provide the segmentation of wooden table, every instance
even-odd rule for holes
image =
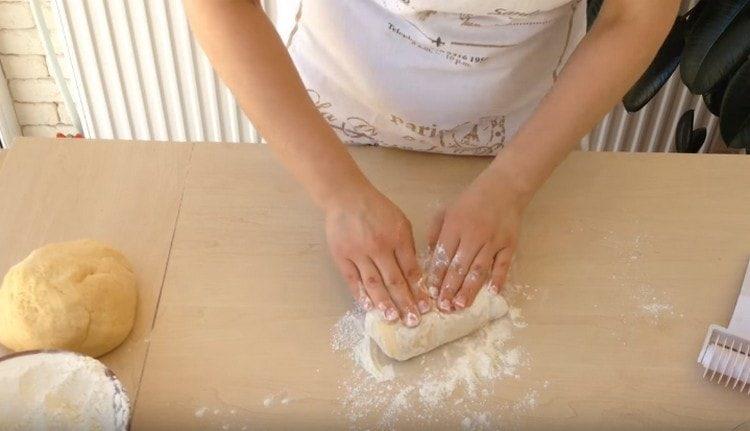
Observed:
[[[99,239],[122,250],[134,266],[140,293],[138,313],[135,326],[127,342],[108,356],[105,361],[115,371],[133,396],[137,395],[148,340],[165,272],[192,146],[151,143],[132,143],[93,144],[89,141],[18,139],[0,167],[0,273],[4,274],[10,266],[24,258],[31,250],[47,243],[87,237]]]
[[[112,142],[66,142],[24,139],[12,148],[0,172],[0,272],[44,242],[88,236],[110,242],[129,255],[140,277],[141,301],[137,325],[126,344],[102,359],[123,377],[135,404],[134,428],[321,429],[346,428],[350,425],[342,413],[340,383],[355,367],[349,357],[329,347],[330,329],[352,304],[327,255],[320,214],[262,146],[199,144],[176,145]],[[727,323],[750,255],[750,190],[742,186],[750,180],[750,159],[741,156],[573,153],[538,194],[527,212],[513,277],[535,293],[515,300],[529,325],[513,337],[528,353],[529,363],[517,379],[501,380],[502,389],[488,404],[491,413],[521,399],[532,388],[538,389],[534,407],[512,418],[492,416],[496,425],[529,429],[750,429],[750,397],[702,381],[695,360],[708,323]],[[426,221],[435,207],[455,196],[489,161],[477,158],[458,158],[359,147],[351,151],[375,184],[403,208],[414,224],[419,244],[423,240]],[[432,429],[460,427],[460,419],[447,413],[431,418]],[[264,403],[271,395],[284,393],[290,403]]]

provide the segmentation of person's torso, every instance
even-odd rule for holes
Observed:
[[[314,103],[346,143],[379,145],[454,154],[494,154],[510,139],[549,89],[564,60],[585,32],[585,12],[578,0],[469,0],[457,1],[435,0],[302,0],[297,16],[297,23],[289,38],[290,52]]]

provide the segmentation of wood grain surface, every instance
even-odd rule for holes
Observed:
[[[750,191],[734,186],[750,178],[750,159],[740,157],[574,153],[537,196],[527,213],[513,279],[533,293],[513,298],[529,325],[512,339],[527,353],[528,363],[517,379],[501,380],[484,407],[495,426],[532,429],[746,429],[750,420],[749,397],[702,381],[695,360],[708,323],[727,323],[750,253]],[[351,305],[347,292],[327,256],[321,215],[262,147],[200,145],[195,149],[135,415],[135,429],[150,429],[165,426],[180,428],[336,429],[377,427],[381,410],[351,424],[342,405],[355,366],[350,358],[330,348],[331,328]],[[374,182],[408,213],[421,244],[428,220],[437,207],[454,197],[487,163],[487,159],[447,157],[359,147],[351,151]],[[463,420],[449,404],[426,420],[407,410],[397,418],[397,428],[457,429]],[[534,407],[513,415],[507,413],[532,394]]]
[[[132,260],[139,278],[141,301],[137,325],[126,344],[102,359],[122,377],[135,402],[134,429],[327,429],[378,428],[383,411],[371,411],[352,423],[342,402],[355,382],[357,366],[346,353],[331,350],[331,329],[352,304],[327,254],[322,215],[261,145],[176,145],[112,142],[66,142],[22,140],[10,150],[0,171],[0,267],[3,272],[32,249],[47,242],[91,236],[114,244]],[[727,324],[750,254],[750,190],[741,186],[750,180],[750,158],[728,155],[693,155],[573,153],[538,194],[526,214],[511,287],[506,292],[529,326],[514,331],[511,343],[525,351],[526,363],[515,378],[499,380],[483,406],[493,427],[516,429],[653,429],[750,430],[750,397],[703,381],[695,359],[709,323]],[[352,148],[352,153],[374,183],[406,211],[422,249],[427,222],[440,205],[453,199],[488,163],[488,159],[451,157],[373,148]],[[460,429],[464,418],[451,403],[425,416],[408,408],[395,418],[395,429]],[[422,365],[416,361],[397,369],[402,378]],[[425,364],[439,365],[441,349],[427,355]]]
[[[137,319],[134,328],[126,342],[113,352],[101,358],[121,378],[132,399],[136,397],[150,332],[167,261],[192,145],[170,145],[154,143],[120,142],[93,143],[89,141],[71,140],[18,139],[8,153],[0,172],[0,272],[4,273],[34,249],[47,243],[85,238],[93,238],[112,245],[123,252],[130,261],[136,274],[139,297]]]

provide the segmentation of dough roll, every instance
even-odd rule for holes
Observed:
[[[465,336],[481,328],[491,321],[504,316],[508,311],[508,306],[503,297],[490,291],[486,288],[482,288],[471,307],[465,310],[451,313],[444,313],[437,311],[433,311],[423,316],[420,325],[414,328],[405,327],[401,322],[390,323],[382,317],[382,313],[377,310],[372,310],[367,313],[365,319],[365,329],[367,334],[380,348],[386,355],[396,360],[403,361],[430,351],[444,344]]]

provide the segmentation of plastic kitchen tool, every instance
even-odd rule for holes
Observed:
[[[749,263],[730,322],[727,328],[714,324],[710,325],[700,353],[698,357],[698,363],[704,367],[703,377],[713,381],[718,377],[717,383],[741,392],[747,392],[750,396],[750,265]]]

